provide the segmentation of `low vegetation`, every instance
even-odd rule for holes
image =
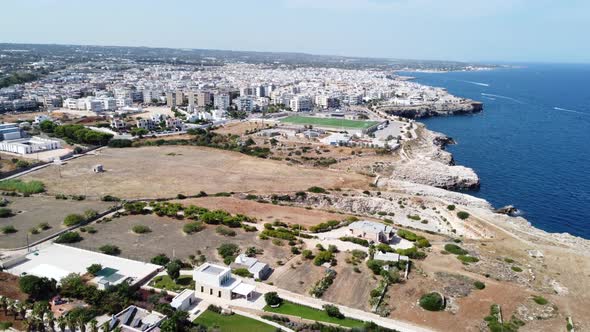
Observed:
[[[108,244],[100,247],[99,246],[99,251],[100,251],[105,254],[110,255],[116,256],[120,254],[121,252],[120,248],[117,246]]]
[[[445,300],[439,293],[435,292],[431,292],[424,295],[420,298],[419,303],[422,308],[429,311],[439,311],[444,310],[445,306]]]
[[[45,190],[45,185],[40,181],[33,180],[29,181],[23,181],[19,179],[12,179],[8,180],[4,180],[0,181],[0,190],[10,191],[17,192],[22,194],[27,195],[44,192]]]
[[[78,232],[74,231],[68,231],[70,232],[65,232],[59,235],[54,242],[57,243],[62,244],[75,243],[83,240],[83,239]]]
[[[134,227],[133,225],[132,231],[137,234],[144,234],[152,232],[151,228],[147,226],[143,225],[135,225]]]

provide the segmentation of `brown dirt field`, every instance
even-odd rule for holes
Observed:
[[[377,287],[378,279],[373,278],[373,273],[367,268],[365,263],[361,262],[358,266],[362,273],[357,273],[353,271],[354,266],[345,262],[345,258],[350,254],[342,252],[336,255],[339,264],[333,268],[338,272],[334,282],[322,296],[324,300],[367,311],[371,309],[369,302],[370,294],[371,290]]]
[[[244,121],[244,122],[231,123],[214,130],[216,132],[222,134],[244,135],[247,129],[248,130],[267,128],[265,123],[259,122]]]
[[[242,214],[254,217],[263,222],[271,222],[277,219],[290,224],[299,224],[305,226],[312,226],[330,220],[341,220],[348,216],[344,214],[332,213],[315,209],[309,210],[299,207],[283,206],[266,203],[260,203],[253,201],[230,197],[204,197],[194,199],[176,200],[176,202],[186,205],[192,204],[210,209],[219,209],[224,210],[233,214]]]
[[[19,278],[10,274],[4,272],[0,272],[0,295],[7,297],[11,299],[16,300],[25,301],[28,297],[26,294],[20,291],[19,282]],[[0,322],[12,322],[12,327],[19,330],[25,330],[25,326],[20,318],[15,320],[13,315],[9,313],[7,317],[2,309],[0,312]]]
[[[75,213],[81,214],[90,209],[100,212],[107,210],[113,203],[91,200],[78,201],[66,200],[58,200],[50,196],[33,196],[29,197],[5,197],[10,202],[6,207],[11,209],[14,215],[7,218],[0,218],[0,227],[12,225],[19,231],[12,234],[0,234],[0,248],[14,248],[27,245],[26,236],[30,229],[37,226],[44,221],[50,224],[51,228],[38,234],[28,234],[29,242],[38,240],[55,233],[65,228],[62,224],[65,217],[70,214]]]
[[[207,225],[203,231],[189,235],[182,233],[182,227],[187,221],[153,215],[132,215],[115,218],[109,222],[93,223],[92,225],[98,232],[94,234],[81,233],[85,240],[72,245],[81,248],[97,251],[100,246],[107,244],[117,245],[121,250],[121,256],[142,261],[150,261],[152,257],[160,253],[186,260],[189,255],[196,255],[197,249],[211,261],[222,263],[222,259],[217,255],[217,247],[224,243],[233,243],[238,245],[243,252],[247,247],[254,246],[265,250],[260,259],[273,267],[277,266],[276,261],[290,257],[290,251],[288,245],[280,246],[273,245],[270,240],[259,240],[256,232],[247,232],[238,228],[234,229],[238,235],[234,237],[227,237],[220,235],[215,232],[216,225]],[[132,232],[131,228],[136,225],[145,225],[151,228],[152,232],[139,235]]]
[[[287,166],[280,162],[247,156],[239,153],[201,147],[167,146],[101,150],[97,155],[90,155],[67,162],[61,169],[61,179],[55,166],[51,166],[27,175],[22,178],[40,180],[45,183],[49,193],[82,194],[98,197],[108,194],[124,198],[161,197],[175,197],[178,193],[195,194],[202,190],[210,193],[254,190],[264,192],[304,190],[312,186],[354,188],[365,187],[369,182],[367,178],[358,174]],[[94,174],[91,168],[97,164],[102,164],[106,172]]]
[[[270,276],[268,281],[273,282],[275,286],[297,293],[309,296],[309,289],[319,280],[325,275],[325,268],[316,266],[312,262],[311,260],[304,260],[299,256],[292,259],[283,266],[281,271],[278,270]]]

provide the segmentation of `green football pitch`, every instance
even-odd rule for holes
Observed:
[[[370,121],[354,120],[331,118],[321,118],[305,116],[290,116],[280,120],[281,122],[294,124],[307,125],[312,125],[322,127],[344,128],[355,129],[365,129],[373,126],[379,123],[376,121]]]

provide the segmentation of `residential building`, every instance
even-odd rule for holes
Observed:
[[[238,267],[245,268],[251,273],[254,279],[258,279],[262,280],[267,278],[271,274],[272,270],[268,264],[259,261],[255,258],[246,256],[245,254],[241,254],[236,257],[234,262]]]
[[[149,311],[145,309],[132,305],[121,312],[113,316],[109,322],[109,330],[113,330],[119,328],[121,332],[159,332],[160,330],[159,326],[166,318],[166,316],[160,313],[153,311]]]
[[[225,110],[227,110],[230,106],[230,98],[229,94],[223,93],[218,93],[214,95],[214,107],[218,109]]]
[[[368,221],[359,221],[351,223],[348,227],[351,236],[359,237],[371,241],[376,242],[389,243],[393,238],[395,234],[395,230],[393,227],[377,222]]]
[[[166,95],[166,105],[169,107],[176,107],[176,94],[173,92],[167,92]]]
[[[237,110],[250,112],[254,110],[254,101],[252,97],[248,96],[241,96],[235,99],[234,98],[234,103],[236,106]]]
[[[202,107],[211,106],[213,102],[212,98],[213,96],[210,92],[206,91],[201,91],[197,93],[197,105],[198,107]]]
[[[296,112],[310,112],[313,108],[313,103],[311,98],[307,96],[297,96],[290,100],[290,105],[289,105],[292,110]]]
[[[184,104],[184,94],[181,90],[177,90],[175,94],[175,98],[176,98],[175,102],[176,106],[183,106]]]
[[[232,275],[230,268],[206,262],[200,266],[196,268],[193,274],[193,278],[195,282],[195,292],[197,296],[201,295],[218,297],[227,300],[243,297],[247,299],[251,298],[255,290],[255,286],[243,282]]]
[[[394,262],[405,261],[409,261],[409,257],[401,255],[397,253],[393,252],[387,252],[376,251],[376,252],[373,259],[388,262]]]
[[[142,119],[140,118],[136,120],[136,124],[138,128],[146,129],[151,131],[157,127],[159,123],[154,122],[152,119]]]
[[[182,130],[184,129],[184,124],[181,119],[169,117],[165,119],[166,127],[168,128]]]
[[[185,289],[180,293],[173,298],[170,305],[177,310],[187,311],[192,305],[196,303],[198,299],[196,297],[195,291],[191,289]]]
[[[125,129],[127,126],[126,122],[121,119],[115,118],[111,120],[110,124],[111,128],[120,130],[121,129]]]

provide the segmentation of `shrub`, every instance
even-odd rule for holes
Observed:
[[[516,272],[521,272],[523,271],[522,268],[521,268],[517,266],[512,266],[511,269]]]
[[[332,252],[326,251],[320,251],[316,256],[313,261],[314,265],[319,266],[323,264],[324,263],[332,261],[333,257],[333,256]]]
[[[422,251],[418,251],[416,247],[414,246],[415,247],[404,249],[397,249],[396,252],[401,255],[408,256],[409,258],[416,259],[423,259],[427,257],[426,253]]]
[[[82,215],[78,214],[71,214],[65,217],[63,224],[68,227],[69,227],[81,224],[82,223],[86,220],[85,219]]]
[[[0,181],[0,190],[12,191],[17,192],[24,194],[29,194],[40,193],[45,191],[45,187],[43,183],[39,181],[34,180],[26,182],[19,179],[12,179],[8,180],[4,180]]]
[[[205,228],[202,222],[190,222],[183,225],[183,232],[187,234],[191,234],[194,233],[199,232]]]
[[[155,256],[151,259],[151,263],[154,264],[162,266],[166,266],[170,261],[170,257],[169,259],[165,254],[162,253]]]
[[[305,259],[311,259],[313,258],[313,254],[311,250],[307,250],[307,249],[302,251],[302,257]]]
[[[467,251],[463,249],[459,246],[454,244],[446,244],[444,248],[447,252],[457,255],[467,255],[468,253]]]
[[[100,251],[105,254],[110,255],[116,256],[120,254],[121,252],[120,248],[117,246],[108,244],[100,247],[99,248]]]
[[[4,218],[12,216],[12,212],[11,209],[6,208],[2,207],[0,207],[0,218]]]
[[[120,201],[120,198],[110,195],[106,195],[101,197],[101,200],[107,202],[116,202]]]
[[[83,239],[78,232],[72,231],[70,232],[65,232],[58,236],[54,242],[57,243],[61,244],[74,243],[81,241]]]
[[[334,305],[327,304],[323,306],[323,308],[329,317],[334,317],[339,319],[343,319],[345,317],[344,316],[340,311],[338,307]]]
[[[232,237],[236,235],[236,233],[235,231],[223,226],[219,226],[216,228],[216,232],[221,235],[226,236],[230,236]]]
[[[124,209],[131,214],[141,214],[147,205],[147,203],[143,202],[132,202],[134,203],[129,202],[124,204]]]
[[[52,281],[47,278],[43,278],[32,275],[26,275],[21,277],[19,281],[19,287],[21,291],[29,295],[33,299],[46,299],[54,293],[56,289],[55,281]]]
[[[457,211],[457,216],[459,219],[464,220],[470,217],[469,213],[468,213],[464,211],[459,211],[458,213]]]
[[[474,263],[478,262],[480,260],[477,258],[472,256],[466,255],[460,255],[456,257],[465,264]]]
[[[95,276],[96,276],[98,272],[100,272],[103,268],[101,264],[93,264],[88,267],[87,268],[87,272],[92,275]]]
[[[266,304],[270,306],[276,306],[281,304],[283,300],[281,299],[277,293],[278,292],[268,292],[264,296]]]
[[[132,141],[127,139],[111,139],[108,144],[109,147],[116,148],[122,148],[131,147],[132,145]]]
[[[485,284],[483,282],[479,281],[475,281],[474,283],[474,287],[477,289],[481,290],[485,288]]]
[[[133,225],[132,231],[137,234],[142,234],[149,233],[152,231],[150,227],[143,225],[135,225],[134,227]]]
[[[308,191],[314,193],[327,193],[326,189],[317,186],[313,186],[309,188],[308,187]]]
[[[237,268],[232,270],[232,273],[241,277],[251,277],[253,276],[252,272],[251,274],[247,268]]]
[[[237,245],[230,243],[223,243],[217,250],[219,255],[224,259],[224,263],[227,265],[231,264],[239,252],[239,248]]]
[[[43,222],[39,224],[38,224],[37,228],[42,231],[50,229],[51,227],[47,222]]]
[[[16,233],[17,231],[17,230],[14,226],[10,225],[8,225],[1,228],[1,232],[4,234],[9,234]]]
[[[369,247],[369,243],[367,240],[360,238],[349,236],[345,236],[347,237],[342,237],[338,238],[342,241],[345,241],[354,243],[365,247]]]
[[[444,299],[440,294],[435,292],[431,292],[431,293],[426,294],[421,297],[419,303],[422,308],[429,311],[440,311],[444,309],[445,307],[445,303]]]
[[[455,210],[456,206],[451,204],[452,205],[448,205],[447,208],[450,212],[451,211]]]
[[[417,240],[415,244],[416,247],[421,248],[430,247],[431,245],[429,241],[425,238],[421,238]]]

